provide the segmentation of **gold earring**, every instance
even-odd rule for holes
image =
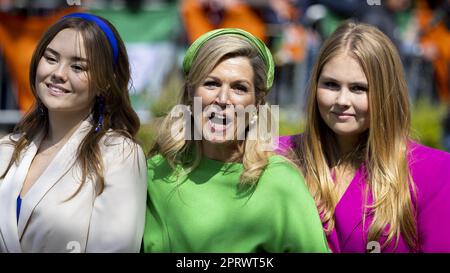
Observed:
[[[255,124],[258,118],[258,116],[256,112],[254,112],[250,121],[250,124],[253,125]]]

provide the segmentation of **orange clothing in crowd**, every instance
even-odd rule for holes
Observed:
[[[430,22],[433,17],[433,12],[424,0],[419,0],[417,3],[417,16],[420,30],[424,33],[423,34],[420,41],[423,47],[433,47],[437,50],[437,55],[432,62],[435,70],[438,93],[441,101],[446,103],[450,103],[450,81],[449,77],[450,57],[450,32],[446,27],[443,22],[439,22],[436,26],[430,26]]]
[[[14,81],[17,92],[16,97],[19,108],[22,112],[26,112],[33,104],[34,98],[31,92],[29,84],[29,67],[31,62],[31,58],[35,48],[39,40],[48,27],[54,23],[60,18],[68,13],[81,10],[77,8],[68,8],[62,10],[56,11],[52,14],[47,16],[32,16],[28,17],[10,14],[4,12],[0,12],[0,49],[3,55],[11,77]]]
[[[241,28],[251,33],[266,42],[266,27],[263,21],[249,6],[244,3],[239,1],[237,4],[227,7],[224,11],[223,19],[219,25],[213,25],[209,20],[199,0],[183,0],[181,4],[181,11],[182,19],[184,23],[188,38],[191,43],[204,33],[217,28]]]

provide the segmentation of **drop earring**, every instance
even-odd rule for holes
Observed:
[[[254,112],[250,121],[250,125],[253,125],[257,122],[258,116],[256,112]]]
[[[41,101],[38,101],[38,112],[39,116],[43,117],[47,114],[46,113],[45,107]]]
[[[104,116],[103,118],[104,110],[104,98],[101,96],[97,96],[96,99],[97,104],[98,108],[98,112],[99,118],[98,116],[98,121],[97,125],[95,129],[95,132],[99,132],[102,128],[103,126],[103,122]]]

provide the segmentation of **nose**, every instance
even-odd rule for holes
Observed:
[[[350,91],[346,88],[341,88],[341,89],[338,93],[337,97],[336,98],[336,104],[343,107],[351,105],[350,104]]]
[[[215,101],[216,101],[217,104],[225,106],[231,104],[229,93],[229,88],[226,84],[222,85],[218,94]]]
[[[67,70],[68,68],[66,64],[61,63],[57,65],[57,66],[53,72],[51,77],[53,81],[58,82],[65,82],[67,79]]]

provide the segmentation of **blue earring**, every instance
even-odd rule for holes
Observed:
[[[103,122],[104,104],[104,99],[102,96],[98,96],[97,95],[96,100],[98,107],[98,114],[99,116],[97,125],[95,129],[95,132],[99,132],[102,128],[103,126]]]
[[[44,115],[45,117],[45,110],[43,105],[41,104],[39,104],[38,108],[39,116],[43,117]]]
[[[39,116],[43,117],[47,114],[46,113],[45,107],[41,101],[38,101],[38,110]]]

